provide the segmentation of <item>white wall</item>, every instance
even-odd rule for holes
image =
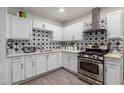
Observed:
[[[7,69],[6,54],[6,20],[7,8],[0,8],[0,86],[2,84],[6,84],[7,82]]]
[[[52,24],[63,27],[63,23],[57,21],[47,18],[39,16],[27,11],[25,12],[28,12],[28,18],[37,20],[48,23]],[[8,7],[8,13],[11,14],[16,15],[16,12],[17,14],[19,10],[22,10],[18,8]]]
[[[64,22],[64,26],[70,25],[74,23],[82,21],[86,23],[88,23],[92,22],[92,11],[90,12],[85,15],[78,18],[65,23]],[[112,11],[120,10],[120,9],[124,10],[124,7],[103,7],[105,8],[101,8],[100,11],[100,19],[102,19],[106,18],[107,13],[114,12]]]
[[[68,22],[62,23],[51,19],[39,16],[34,14],[30,12],[29,14],[28,12],[28,18],[39,20],[44,22],[56,25],[64,27],[62,26],[65,26],[70,25],[74,23],[81,22],[79,21],[84,21],[86,23],[90,23],[92,20],[92,11],[88,13],[83,16],[80,17],[76,19],[72,20]],[[101,8],[100,14],[100,18],[102,19],[105,18],[107,13],[112,12],[117,10],[122,9],[124,10],[124,7],[103,7],[105,8]],[[9,7],[8,9],[8,13],[16,15],[16,13],[21,9],[17,8]]]

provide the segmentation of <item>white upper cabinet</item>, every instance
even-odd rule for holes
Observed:
[[[122,12],[123,11],[120,10],[107,14],[107,26],[108,38],[122,38],[123,34],[122,31],[123,33],[123,25]]]
[[[54,26],[54,29],[52,30],[53,32],[52,40],[55,41],[62,41],[62,34],[63,28],[58,26]]]
[[[8,25],[7,30],[7,38],[10,39],[30,39],[31,38],[32,28],[32,20],[25,18],[18,17],[13,15],[8,15],[8,22],[7,27]]]
[[[58,26],[51,24],[39,21],[35,20],[33,20],[33,26],[34,28],[38,28],[44,30],[53,32],[52,35],[52,40],[55,41],[62,41],[62,35],[63,27]]]
[[[38,28],[43,29],[43,22],[37,20],[33,20],[33,28]]]
[[[75,40],[83,40],[83,35],[84,23],[82,22],[78,22],[80,23],[77,23],[64,27],[63,35],[63,39],[64,41]]]

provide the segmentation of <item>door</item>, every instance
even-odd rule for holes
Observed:
[[[79,62],[78,67],[79,74],[80,73],[84,75],[88,76],[92,78],[100,81],[103,82],[103,63],[100,61],[95,60],[87,58],[78,58]]]
[[[107,30],[109,38],[118,38],[122,37],[121,33],[122,35],[121,31],[122,33],[122,14],[120,10],[118,11],[117,11],[107,14]]]
[[[36,72],[37,76],[39,74],[43,74],[41,73],[47,72],[47,58],[46,54],[39,54],[41,55],[36,55]]]
[[[63,64],[62,62],[63,66],[64,67],[68,69],[69,69],[69,58],[67,54],[66,56],[63,52]]]
[[[58,66],[58,67],[62,67],[62,52],[58,52],[57,54]]]
[[[64,27],[63,36],[63,40],[67,41],[68,40],[83,40],[83,35],[84,23],[82,22],[74,24]]]
[[[26,61],[26,78],[29,78],[34,76],[35,74],[35,62],[32,60],[28,60],[30,61]]]
[[[70,70],[75,71],[73,72],[77,72],[77,60],[74,58],[69,58],[69,66]]]
[[[36,28],[43,29],[43,22],[37,20],[33,20],[33,27]]]
[[[32,30],[32,21],[28,19],[15,16],[11,16],[11,38],[16,39],[30,39]]]
[[[106,64],[107,69],[106,74],[106,84],[109,85],[117,85],[121,84],[121,80],[120,75],[119,68],[120,67],[116,66],[110,64]]]
[[[73,27],[72,31],[73,35],[72,36],[74,37],[73,40],[83,40],[83,35],[84,23],[83,22],[77,23],[71,26]]]
[[[53,31],[53,40],[58,41],[62,41],[62,29],[63,31],[62,27],[56,26],[55,25],[52,31]]]
[[[73,28],[72,26],[67,26],[65,28],[64,26],[63,36],[63,40],[65,41],[72,40],[76,37],[74,37],[72,32]]]
[[[24,62],[19,62],[15,63],[12,63],[12,82],[14,83],[18,82],[22,80],[24,80]]]
[[[56,69],[58,64],[57,59],[57,53],[50,53],[48,56],[48,70],[51,70]]]

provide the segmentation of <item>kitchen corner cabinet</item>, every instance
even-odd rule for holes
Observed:
[[[37,75],[47,72],[47,54],[38,54],[40,55],[36,55],[36,75]]]
[[[120,58],[121,59],[116,58],[118,59],[114,58],[105,58],[105,85],[118,85],[122,84],[123,80],[123,74],[122,71],[123,73],[122,66],[122,59]]]
[[[74,24],[64,27],[63,35],[63,39],[64,41],[75,40],[83,40],[83,35],[84,23],[83,22],[79,22],[79,23]]]
[[[122,11],[120,10],[116,11],[115,11],[107,14],[107,33],[108,31],[107,35],[108,33],[108,38],[122,38],[123,36],[123,24],[124,26],[123,21]]]
[[[25,40],[26,38],[26,40],[31,38],[32,28],[32,20],[25,18],[19,17],[12,15],[8,14],[8,17],[7,22],[8,20],[7,25],[7,38],[10,39],[21,39]]]
[[[58,67],[57,57],[57,53],[51,53],[49,54],[48,55],[48,71],[55,69]]]
[[[77,58],[77,54],[75,53],[71,53],[63,52],[63,67],[75,73],[77,73],[77,63],[78,65],[77,61],[78,63]]]

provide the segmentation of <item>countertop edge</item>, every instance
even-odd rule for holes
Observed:
[[[77,53],[82,51],[78,51],[66,50],[52,50],[54,51],[44,52],[39,52],[31,53],[27,53],[16,55],[7,55],[6,58],[11,58],[13,57],[26,56],[32,55],[45,54],[57,52],[64,52]]]

